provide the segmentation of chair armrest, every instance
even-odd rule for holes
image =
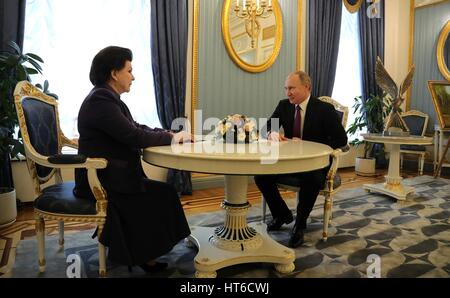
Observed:
[[[97,175],[97,170],[106,168],[108,163],[106,159],[102,158],[87,158],[81,155],[57,155],[50,157],[44,156],[38,153],[31,147],[25,146],[25,151],[27,159],[32,161],[40,165],[51,168],[55,168],[59,170],[64,169],[73,169],[82,168],[87,169],[88,180],[91,191],[97,201],[97,205],[96,208],[99,216],[106,216],[107,202],[107,194],[100,181]],[[58,178],[62,181],[60,173]],[[64,163],[66,162],[74,162],[72,163]],[[83,162],[83,157],[86,160]]]
[[[339,161],[339,159],[343,152],[342,149],[338,148],[339,149],[335,149],[331,154],[332,159],[332,163],[329,170],[327,174],[326,181],[326,186],[330,192],[331,191],[333,190],[334,178],[337,172]]]
[[[49,163],[56,164],[62,165],[61,164],[65,165],[70,164],[81,164],[85,163],[87,159],[86,156],[82,155],[74,154],[59,154],[51,156],[47,159]]]
[[[62,135],[62,146],[66,146],[74,149],[78,149],[78,143],[77,141],[68,139],[65,135]]]
[[[103,169],[107,167],[107,160],[102,158],[86,158],[85,162],[79,164],[80,160],[77,160],[77,162],[71,163],[59,163],[60,161],[52,162],[49,160],[50,158],[54,161],[54,159],[50,157],[44,156],[38,153],[32,148],[25,146],[26,157],[30,159],[39,165],[51,168],[64,169],[74,169],[78,168],[95,169]]]

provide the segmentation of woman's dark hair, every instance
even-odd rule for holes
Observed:
[[[130,49],[114,46],[110,46],[100,51],[94,58],[91,65],[90,74],[90,79],[91,83],[95,86],[102,85],[108,82],[111,77],[111,72],[114,70],[121,70],[125,65],[127,61],[132,61],[133,55]]]

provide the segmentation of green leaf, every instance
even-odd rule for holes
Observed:
[[[19,153],[23,155],[25,155],[25,152],[23,143],[21,141],[14,139],[13,139],[11,143],[12,143],[12,147],[11,154],[12,157],[18,157],[18,155]]]
[[[11,67],[13,67],[17,65],[19,61],[20,57],[21,56],[15,55],[11,55],[6,59],[5,64]]]
[[[38,72],[42,74],[42,68],[39,63],[33,60],[28,60],[28,61]]]
[[[1,63],[5,63],[6,59],[7,61],[8,56],[3,54],[0,54],[0,61]]]
[[[58,95],[57,95],[53,93],[46,93],[47,95],[52,97],[56,99],[57,101],[59,99]]]
[[[30,57],[32,59],[37,61],[41,63],[44,63],[43,59],[37,55],[32,53],[28,53],[26,54],[25,55],[25,56]]]
[[[30,75],[34,75],[39,73],[36,69],[32,68],[26,68],[26,70],[29,76]]]
[[[8,41],[8,46],[9,46],[16,51],[17,54],[21,55],[22,52],[20,48],[14,41],[10,41],[9,43]]]
[[[25,67],[22,65],[18,65],[17,72],[17,77],[18,81],[22,81],[27,79],[27,73]]]

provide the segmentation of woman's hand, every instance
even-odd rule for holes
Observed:
[[[193,139],[192,134],[189,133],[185,131],[183,131],[173,134],[173,136],[172,143],[176,144],[180,143],[184,143],[191,142]]]
[[[280,134],[276,132],[271,132],[268,137],[269,142],[270,141],[277,142],[287,141],[288,140],[285,136]]]

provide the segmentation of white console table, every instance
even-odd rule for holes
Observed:
[[[432,145],[432,137],[412,136],[386,136],[379,134],[363,134],[362,136],[366,142],[383,143],[391,147],[390,154],[388,175],[385,176],[386,182],[378,184],[366,184],[362,187],[371,193],[371,191],[384,194],[392,197],[398,200],[406,200],[408,195],[414,192],[414,187],[405,186],[401,183],[403,179],[400,175],[400,145],[406,144],[409,145]]]
[[[436,169],[442,157],[444,149],[447,143],[445,136],[447,133],[447,138],[450,137],[450,128],[444,129],[441,128],[440,125],[435,125],[434,142],[434,171],[436,171]],[[450,167],[450,163],[445,161],[442,165],[442,167]]]

